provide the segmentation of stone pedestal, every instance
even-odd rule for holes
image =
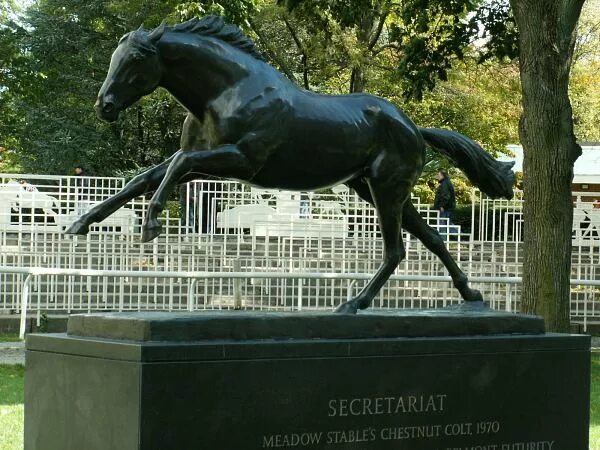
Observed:
[[[544,334],[542,321],[534,317],[458,311],[363,314],[353,317],[325,314],[200,313],[196,314],[120,314],[72,316],[68,334],[30,335],[27,342],[25,408],[25,450],[245,450],[283,448],[376,450],[391,449],[430,450],[588,450],[590,343],[588,336]]]

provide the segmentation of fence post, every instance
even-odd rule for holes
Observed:
[[[238,310],[242,308],[242,299],[241,278],[237,277],[233,279],[233,287],[234,293],[233,291],[234,301],[234,310]],[[241,272],[241,263],[239,259],[233,259],[233,268],[234,272]]]
[[[297,294],[297,311],[301,311],[303,307],[302,289],[303,291],[303,278],[299,278],[297,281],[297,289],[298,287]]]
[[[588,300],[587,291],[585,296],[584,294],[584,315],[583,326],[583,330],[587,335],[587,310]],[[593,302],[594,296],[593,289],[593,285],[590,289],[591,289],[592,293],[591,297]],[[587,290],[585,287],[583,288]]]
[[[346,299],[348,301],[352,300],[353,296],[353,289],[355,285],[357,280],[355,279],[353,280],[351,280],[347,288],[347,292]]]
[[[24,339],[25,335],[26,321],[28,305],[30,287],[34,276],[33,274],[29,274],[26,278],[24,282],[21,301],[21,311],[19,333],[19,337],[21,340]]]
[[[189,286],[188,295],[188,311],[192,312],[194,309],[194,297],[196,285],[198,280],[197,278],[193,278]]]

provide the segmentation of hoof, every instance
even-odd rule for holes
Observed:
[[[479,302],[483,303],[483,297],[480,291],[473,289],[471,289],[469,295],[468,295],[464,298],[465,302],[469,303],[474,302]]]
[[[342,304],[337,308],[336,308],[334,312],[340,314],[357,314],[358,308],[356,302],[352,301],[349,301]]]
[[[487,312],[492,311],[490,307],[486,305],[483,301],[465,301],[462,303],[449,306],[443,309],[464,313],[468,313]]]
[[[84,235],[85,235],[89,233],[89,226],[83,222],[78,220],[74,222],[64,231],[65,234]]]
[[[154,239],[159,236],[162,232],[162,226],[157,220],[156,223],[147,224],[142,227],[142,234],[141,241],[145,243],[150,241]]]

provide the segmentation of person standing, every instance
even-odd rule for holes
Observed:
[[[74,177],[75,199],[75,214],[79,217],[86,213],[90,209],[91,201],[91,195],[90,191],[89,180],[86,176],[85,170],[82,165],[76,165],[74,168]]]
[[[433,207],[440,211],[440,217],[447,219],[447,222],[443,228],[448,231],[445,233],[440,233],[444,236],[447,236],[450,230],[451,216],[456,204],[455,193],[454,187],[446,171],[440,170],[436,176],[439,184],[436,193]]]
[[[186,234],[189,233],[193,233],[197,232],[196,223],[197,193],[197,187],[192,183],[183,183],[179,185],[179,198],[181,210],[181,224]]]

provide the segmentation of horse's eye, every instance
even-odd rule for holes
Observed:
[[[133,60],[135,61],[139,61],[143,60],[143,58],[142,54],[138,53],[134,53],[132,56]]]
[[[129,83],[132,84],[141,84],[145,83],[146,78],[141,74],[135,74],[129,78]]]

